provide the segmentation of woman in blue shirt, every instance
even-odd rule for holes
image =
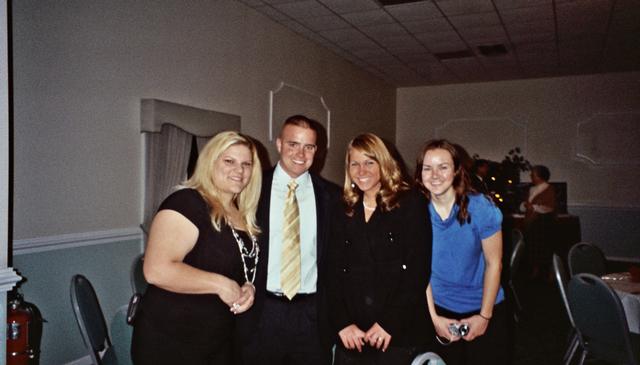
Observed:
[[[445,140],[432,140],[426,144],[418,158],[415,178],[429,199],[429,208],[433,230],[432,277],[426,292],[429,311],[437,334],[438,345],[436,352],[441,355],[447,364],[507,364],[507,317],[503,291],[500,284],[502,253],[501,212],[486,196],[476,193],[470,186],[468,174],[462,163],[462,151],[453,144]]]

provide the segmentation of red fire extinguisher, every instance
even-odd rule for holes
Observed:
[[[33,304],[24,301],[22,295],[16,291],[12,291],[9,296],[7,316],[7,344],[6,342],[7,365],[34,365],[39,363],[39,350],[42,331],[42,324],[43,320],[37,307]]]

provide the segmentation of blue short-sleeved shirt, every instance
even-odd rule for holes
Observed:
[[[439,306],[455,312],[462,313],[476,311],[481,308],[485,265],[484,257],[482,249],[481,240],[490,237],[501,229],[502,215],[499,209],[484,195],[468,194],[469,202],[468,209],[470,221],[461,225],[456,218],[459,210],[459,205],[454,205],[448,218],[444,222],[434,209],[432,202],[429,205],[433,229],[433,248],[431,286],[435,304]],[[504,298],[503,288],[499,288],[495,304],[501,302]]]

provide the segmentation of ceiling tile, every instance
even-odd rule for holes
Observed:
[[[406,36],[395,36],[380,38],[379,37],[378,42],[388,50],[392,52],[399,51],[405,51],[418,50],[422,49],[422,45],[414,38],[408,35]]]
[[[260,12],[272,19],[279,22],[285,20],[290,20],[291,18],[285,14],[270,6],[260,6],[262,7],[257,7],[254,9]]]
[[[512,68],[517,67],[517,61],[513,54],[506,54],[508,55],[488,57],[484,56],[478,56],[479,62],[487,69]]]
[[[403,61],[410,65],[415,64],[421,64],[426,63],[439,62],[432,54],[427,52],[421,53],[396,53],[396,55]]]
[[[611,23],[608,30],[610,35],[623,35],[632,33],[636,33],[640,32],[640,14],[636,17],[628,17],[616,14],[615,13],[611,20]]]
[[[442,16],[441,12],[437,9],[433,3],[425,1],[424,2],[420,2],[398,5],[386,6],[385,8],[393,17],[402,22],[415,21],[437,18]]]
[[[389,56],[378,57],[366,59],[366,62],[375,67],[379,67],[379,68],[395,66],[401,65],[400,61],[394,57],[389,55]]]
[[[251,7],[255,7],[264,5],[264,2],[260,0],[237,0]]]
[[[373,0],[347,0],[349,1],[341,0],[318,0],[326,6],[330,8],[335,12],[339,14],[351,13],[354,12],[370,10],[379,8],[379,5]]]
[[[529,32],[531,33],[510,34],[510,38],[513,44],[515,45],[531,43],[545,43],[554,42],[556,37],[555,38],[555,33],[537,33]]]
[[[583,1],[557,4],[556,8],[559,38],[562,39],[563,37],[589,33],[596,33],[605,34],[609,18],[610,0],[591,0],[589,1]]]
[[[527,23],[525,24],[535,23],[542,20],[542,21],[553,22],[554,16],[553,8],[552,4],[546,4],[541,6],[536,6],[524,8],[517,8],[501,11],[500,10],[500,15],[503,21],[507,26],[514,23]]]
[[[547,20],[545,21],[538,21],[531,23],[523,23],[517,22],[505,24],[505,26],[510,36],[511,35],[515,35],[535,33],[548,33],[555,34],[555,24],[553,20]]]
[[[489,13],[474,14],[454,16],[448,18],[457,29],[468,28],[473,28],[500,25],[500,20],[498,16],[495,12],[487,12]]]
[[[313,32],[305,26],[294,20],[284,20],[286,21],[282,21],[279,23],[290,29],[305,36],[310,36]]]
[[[359,37],[355,36],[350,39],[344,40],[341,42],[341,46],[351,50],[364,49],[376,49],[381,47],[377,43],[370,39],[365,36]]]
[[[380,24],[376,25],[364,26],[360,27],[360,30],[366,34],[374,38],[378,38],[403,35],[408,35],[405,29],[396,23],[389,23],[387,24]]]
[[[468,49],[467,45],[461,41],[456,42],[436,42],[430,43],[425,45],[428,50],[433,53],[452,52],[464,50]]]
[[[290,3],[278,4],[273,5],[275,8],[293,18],[297,18],[304,19],[313,17],[317,17],[327,15],[332,15],[331,11],[321,4],[313,0],[302,1],[294,2]]]
[[[493,0],[494,3],[499,10],[511,9],[516,8],[522,8],[534,6],[539,5],[551,5],[553,0]]]
[[[514,79],[521,78],[521,68],[516,66],[511,67],[509,66],[504,66],[504,67],[492,69],[489,69],[488,72],[492,80],[501,80]]]
[[[394,23],[395,21],[390,15],[381,9],[366,11],[354,13],[344,14],[343,18],[352,24],[356,26],[362,26],[382,24],[390,23]]]
[[[352,43],[359,40],[367,40],[367,37],[363,35],[360,31],[352,28],[346,29],[341,29],[318,32],[321,36],[333,42],[337,43],[341,43],[343,42],[348,43]]]
[[[558,63],[558,56],[555,52],[553,53],[530,53],[519,55],[518,58],[521,65],[537,65],[556,66]]]
[[[436,4],[440,9],[446,16],[450,16],[464,14],[468,14],[489,12],[494,11],[493,3],[489,0],[477,0],[473,1],[465,0],[436,0]]]
[[[600,51],[605,43],[605,35],[592,34],[584,37],[573,38],[560,41],[558,45],[560,50],[567,49],[572,49],[586,51],[590,52],[593,51]]]
[[[308,18],[304,20],[304,24],[309,28],[317,32],[321,31],[339,29],[347,28],[351,28],[351,25],[343,20],[339,17],[335,15],[326,15],[328,16],[323,16]]]
[[[556,65],[531,64],[525,64],[521,66],[523,70],[525,77],[537,77],[535,78],[555,76],[559,74],[558,70]]]
[[[490,27],[472,28],[464,29],[460,30],[460,34],[465,41],[469,44],[478,45],[486,44],[490,44],[507,43],[507,35],[502,26],[488,26]]]
[[[536,53],[555,52],[557,47],[556,42],[537,42],[533,43],[527,43],[519,44],[515,46],[515,51],[519,54],[531,53],[535,54]]]
[[[461,69],[476,69],[482,67],[476,57],[467,57],[466,58],[448,59],[441,62],[448,67],[453,67]]]
[[[405,22],[403,24],[408,31],[412,33],[440,32],[447,31],[453,31],[453,29],[449,23],[445,18],[436,18],[432,19],[419,21]]]
[[[296,0],[261,0],[265,3],[273,5],[274,4],[290,3],[291,2],[298,1]]]
[[[356,56],[363,59],[376,58],[381,58],[388,57],[390,56],[389,52],[388,52],[382,48],[378,47],[377,48],[363,49],[353,49],[351,52]]]
[[[415,34],[415,37],[421,41],[427,44],[434,43],[446,42],[457,43],[462,43],[461,39],[457,32],[453,31],[447,31],[445,32],[435,32]]]
[[[416,72],[405,67],[399,67],[395,68],[386,68],[382,71],[396,83],[406,87],[419,85],[424,82],[423,77]]]

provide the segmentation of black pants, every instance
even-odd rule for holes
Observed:
[[[246,343],[240,344],[244,364],[279,365],[329,365],[331,361],[331,350],[321,345],[317,320],[317,306],[315,296],[311,295],[303,298],[295,298],[290,302],[286,299],[279,299],[271,297],[266,297],[257,330]]]
[[[132,360],[135,365],[172,365],[179,364],[202,365],[230,365],[234,364],[232,353],[231,330],[228,340],[221,341],[214,343],[194,343],[183,341],[175,336],[168,335],[153,328],[144,318],[138,317],[135,322],[131,348]]]
[[[449,345],[442,345],[436,342],[434,352],[441,356],[447,365],[465,365],[469,364],[478,365],[508,365],[508,341],[507,337],[508,331],[508,314],[505,302],[495,305],[492,317],[484,335],[480,336],[469,342],[462,340],[450,343]],[[460,313],[452,312],[443,308],[436,306],[436,311],[439,315],[458,320],[478,313],[478,311],[466,313]]]

